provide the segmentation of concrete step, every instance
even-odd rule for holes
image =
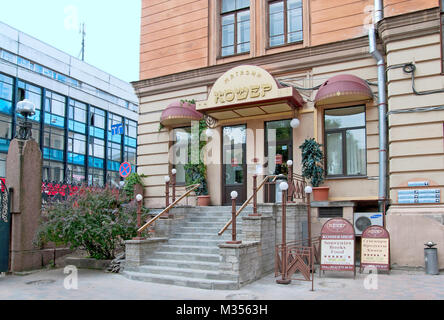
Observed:
[[[220,230],[220,228],[218,227],[199,227],[193,226],[187,227],[183,226],[179,228],[180,233],[201,233],[199,234],[208,233],[212,233],[217,235],[217,234]]]
[[[219,248],[217,247],[204,246],[172,245],[168,244],[166,245],[162,245],[159,249],[159,251],[165,252],[186,253],[207,254],[219,254]]]
[[[195,246],[201,246],[218,247],[218,244],[222,243],[226,240],[222,239],[218,240],[202,239],[194,239],[176,238],[173,238],[169,239],[168,244],[173,245]]]
[[[155,266],[152,265],[148,266],[140,266],[136,272],[157,274],[166,275],[177,276],[191,278],[195,279],[218,280],[223,280],[236,281],[235,277],[228,275],[223,275],[219,273],[219,271],[204,270],[198,269],[170,267],[162,266]]]
[[[179,260],[194,261],[215,262],[219,262],[220,260],[220,256],[219,254],[215,254],[193,253],[176,252],[160,251],[160,250],[155,252],[152,256],[152,258],[158,259]]]
[[[193,261],[160,259],[153,259],[151,258],[145,261],[145,265],[161,266],[178,268],[189,269],[195,269],[211,271],[219,271],[219,262],[215,262]]]
[[[176,276],[155,274],[149,273],[144,273],[129,271],[124,271],[123,275],[129,279],[134,280],[150,282],[173,285],[189,287],[205,289],[230,290],[238,289],[238,285],[235,281],[219,280],[197,279]]]
[[[220,236],[218,236],[217,232],[215,233],[203,233],[183,232],[179,232],[174,234],[174,238],[177,239],[198,239],[202,240],[206,239],[211,240],[219,240],[217,239],[225,240],[231,237],[231,233],[228,232],[228,229],[225,233]]]

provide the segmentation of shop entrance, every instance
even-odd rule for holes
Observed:
[[[280,120],[276,121],[265,122],[265,156],[268,160],[266,170],[266,175],[274,175],[283,174],[287,175],[288,171],[287,164],[287,160],[293,160],[293,145],[292,128],[290,125],[290,120]],[[272,203],[276,202],[275,195],[275,184],[266,184],[264,189],[265,195],[264,199],[266,203]]]
[[[227,126],[222,128],[223,135],[222,152],[222,205],[231,205],[231,192],[235,190],[238,194],[236,203],[241,204],[246,201],[247,189],[246,191],[247,183],[246,146],[246,125],[240,125],[236,126]]]

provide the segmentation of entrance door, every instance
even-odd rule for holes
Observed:
[[[9,194],[3,179],[0,179],[0,272],[7,272],[9,268],[9,252],[10,248],[9,244],[10,240],[10,219]]]
[[[222,161],[222,201],[223,205],[231,205],[231,191],[237,191],[238,195],[236,203],[241,204],[245,203],[247,192],[246,193],[247,179],[246,150],[246,125],[241,125],[237,126],[231,126],[223,127]]]
[[[290,120],[280,120],[276,121],[270,121],[265,123],[265,155],[268,160],[267,171],[265,172],[269,175],[274,175],[283,174],[287,175],[288,171],[287,164],[286,164],[288,160],[293,160],[293,148],[292,129],[290,125]],[[276,202],[275,195],[275,184],[265,184],[265,203],[272,203]]]

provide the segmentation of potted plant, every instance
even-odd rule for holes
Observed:
[[[324,157],[321,147],[322,145],[316,142],[314,138],[306,139],[303,144],[299,147],[302,153],[302,176],[310,180],[313,188],[313,201],[327,201],[328,197],[329,187],[327,186],[320,187],[324,180],[324,170],[322,164]]]
[[[189,163],[184,166],[185,170],[185,175],[186,185],[191,185],[198,184],[200,185],[195,191],[197,198],[197,206],[209,206],[211,201],[210,195],[208,193],[208,187],[206,177],[207,173],[205,164],[199,156],[199,163]],[[199,137],[196,138],[199,139],[199,155],[201,155],[202,151],[206,144],[206,141],[200,141],[200,137],[203,131],[207,129],[206,122],[202,119],[199,123]],[[191,159],[190,154],[188,159]]]

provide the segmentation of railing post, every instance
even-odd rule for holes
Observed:
[[[168,176],[166,176],[164,177],[165,181],[165,204],[167,208],[169,205],[169,191],[170,177]]]
[[[286,182],[281,182],[279,187],[282,191],[282,223],[281,221],[282,227],[282,279],[277,280],[275,281],[279,284],[287,284],[291,283],[291,279],[287,279],[287,256],[286,233],[286,205],[288,185]]]
[[[239,244],[243,242],[241,241],[237,241],[236,236],[236,201],[238,194],[236,191],[232,191],[231,193],[232,203],[232,241],[229,241],[226,243],[231,244]]]
[[[172,177],[171,181],[172,189],[172,201],[173,203],[176,199],[176,175],[177,171],[176,169],[172,169]]]
[[[308,245],[310,248],[312,243],[311,234],[311,197],[312,189],[310,186],[306,186],[304,191],[305,191],[306,198],[307,204],[307,220],[308,238]]]
[[[140,229],[141,227],[141,210],[143,197],[141,194],[137,194],[136,199],[138,207],[137,210],[137,237],[132,240],[144,240],[144,238],[142,238]]]
[[[292,160],[288,160],[287,162],[288,170],[288,180],[289,188],[287,193],[288,197],[287,195],[288,202],[294,201],[293,200],[293,191],[294,187],[293,176],[293,162]]]
[[[249,215],[252,216],[260,216],[257,211],[257,176],[255,173],[253,176],[253,214]]]

